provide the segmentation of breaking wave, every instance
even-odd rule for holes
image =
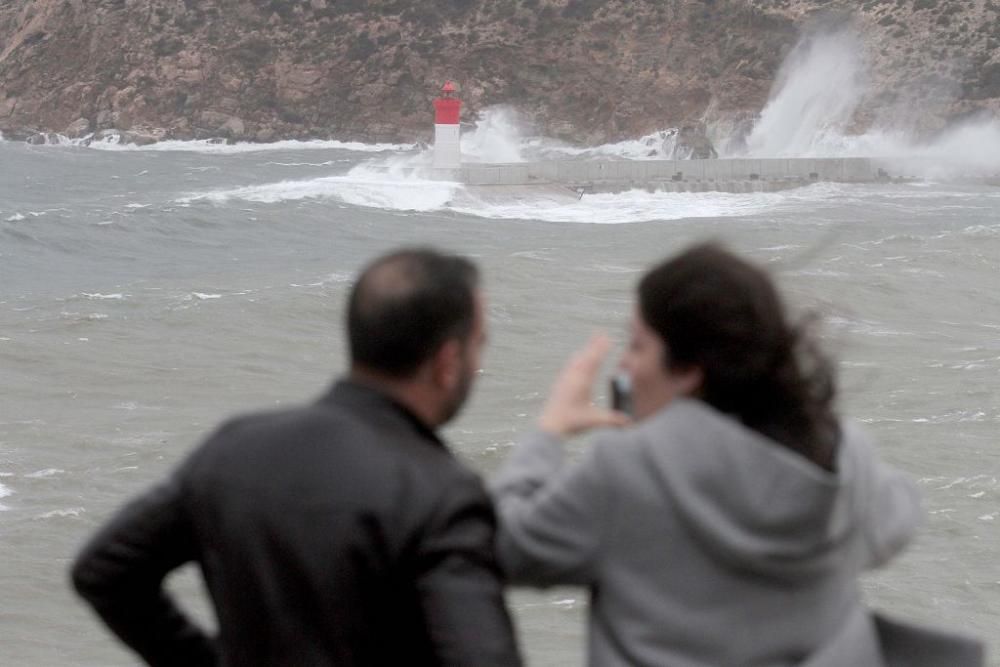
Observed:
[[[269,204],[313,198],[338,200],[351,205],[402,211],[426,211],[442,209],[452,197],[459,184],[448,181],[431,180],[413,168],[399,166],[381,168],[365,164],[356,167],[344,175],[298,180],[292,180],[189,194],[176,201],[181,204],[189,205],[196,202],[223,203],[233,200],[239,200]]]
[[[831,184],[820,184],[786,192],[733,194],[720,192],[678,193],[635,190],[612,194],[582,194],[561,186],[467,186],[451,181],[434,180],[423,167],[404,166],[405,161],[398,159],[393,167],[369,163],[357,166],[344,175],[277,182],[187,194],[176,202],[187,206],[203,204],[222,205],[235,201],[271,204],[307,199],[323,199],[347,205],[394,211],[449,212],[489,219],[525,219],[569,223],[614,224],[693,218],[750,216],[788,204],[800,205],[802,200],[817,203],[841,196],[842,188]]]
[[[950,126],[933,138],[920,140],[911,132],[899,127],[893,114],[887,114],[883,122],[862,133],[851,132],[851,126],[868,90],[868,66],[861,55],[863,48],[858,37],[850,29],[807,36],[794,48],[780,69],[769,100],[745,142],[745,146],[722,157],[879,157],[926,162],[925,177],[944,178],[958,174],[990,174],[1000,171],[1000,124],[995,119],[981,118]]]

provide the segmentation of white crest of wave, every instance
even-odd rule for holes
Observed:
[[[114,293],[110,294],[81,292],[81,296],[88,299],[97,300],[123,300],[125,297],[123,293]]]
[[[36,517],[38,519],[43,519],[69,517],[76,517],[85,512],[85,508],[81,507],[72,507],[70,508],[54,510],[41,514]]]
[[[50,477],[65,473],[65,469],[49,468],[47,469],[39,470],[25,475],[25,477],[34,479]]]
[[[381,165],[366,163],[356,166],[344,175],[301,180],[292,180],[195,194],[179,199],[180,204],[204,201],[222,203],[232,200],[239,200],[263,203],[275,203],[313,198],[334,200],[356,206],[403,211],[425,211],[441,209],[450,201],[459,184],[453,182],[433,180],[427,177],[422,167],[412,167],[411,163],[420,164],[424,156],[413,156],[412,158],[386,162]]]
[[[323,140],[284,140],[267,143],[239,142],[231,144],[219,139],[187,140],[165,140],[143,145],[128,142],[121,133],[110,132],[100,137],[96,137],[92,134],[79,138],[71,138],[58,134],[48,135],[44,145],[80,147],[110,151],[179,152],[190,152],[208,154],[238,154],[277,151],[323,150],[340,150],[365,153],[404,152],[416,149],[417,144],[385,143],[365,143],[353,141]]]
[[[14,492],[10,488],[0,483],[0,498],[6,497],[12,494]]]
[[[484,109],[477,118],[472,129],[463,131],[461,139],[462,161],[478,163],[514,163],[537,160],[554,159],[682,159],[689,156],[678,154],[678,129],[672,128],[656,131],[638,138],[589,147],[575,146],[559,140],[538,135],[522,113],[510,106],[495,106]]]
[[[755,157],[817,156],[830,150],[823,145],[830,141],[836,143],[843,137],[864,94],[862,51],[857,37],[851,31],[843,31],[809,36],[794,48],[780,68],[768,102],[747,141],[748,152]]]
[[[899,120],[887,112],[882,123],[862,133],[851,133],[851,123],[866,94],[867,71],[859,38],[848,29],[807,36],[794,48],[779,71],[770,99],[746,141],[746,154],[755,157],[871,157],[898,159],[908,166],[908,172],[930,178],[995,174],[1000,170],[1000,122],[990,118],[973,119],[947,128],[933,138],[919,141],[898,125]]]
[[[527,146],[524,136],[526,124],[522,116],[513,108],[505,106],[497,106],[485,109],[479,114],[472,130],[462,133],[460,145],[463,160],[473,162],[500,163],[512,163],[525,161],[521,151]]]
[[[542,144],[542,150],[549,158],[561,155],[578,158],[614,158],[634,160],[654,160],[685,159],[690,156],[678,150],[677,142],[679,133],[677,127],[656,131],[638,138],[591,147],[575,147],[548,142]]]

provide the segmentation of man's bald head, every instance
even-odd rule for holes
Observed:
[[[454,338],[463,341],[469,337],[474,325],[476,296],[479,279],[477,268],[466,259],[425,248],[414,248],[397,251],[376,260],[363,271],[351,292],[347,323],[352,364],[396,378],[410,377],[447,341]]]

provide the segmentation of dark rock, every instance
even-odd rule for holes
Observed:
[[[70,138],[80,138],[90,133],[91,124],[89,120],[85,118],[79,118],[64,129],[62,130],[62,134]]]

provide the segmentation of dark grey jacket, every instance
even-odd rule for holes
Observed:
[[[911,539],[921,515],[917,487],[906,477],[879,462],[864,434],[846,424],[834,475],[697,400],[682,399],[633,428],[603,433],[577,464],[563,465],[563,443],[538,433],[520,445],[493,484],[502,521],[497,544],[501,564],[513,582],[535,585],[580,584],[591,588],[589,663],[595,667],[639,666],[672,667],[789,667],[794,665],[882,667],[876,624],[864,607],[856,579],[862,571],[884,564]]]
[[[495,519],[491,503],[478,477],[457,462],[437,437],[404,409],[370,388],[342,381],[317,404],[294,410],[247,416],[227,423],[197,449],[169,480],[131,503],[90,541],[73,566],[72,577],[78,591],[125,642],[152,665],[462,665],[503,666],[520,664],[493,554]],[[219,635],[211,638],[186,618],[161,585],[166,573],[191,560],[199,563],[218,615]]]

